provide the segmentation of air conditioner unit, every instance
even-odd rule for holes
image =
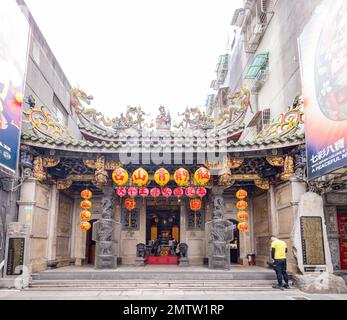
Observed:
[[[258,35],[263,33],[264,31],[264,26],[261,24],[255,24],[254,28],[253,29],[254,34],[258,34]]]

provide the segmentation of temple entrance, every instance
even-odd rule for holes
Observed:
[[[238,264],[239,263],[240,251],[239,231],[237,228],[239,221],[232,219],[228,220],[233,223],[234,238],[235,239],[230,242],[230,263],[234,264]]]
[[[96,242],[92,239],[93,229],[94,223],[98,220],[90,220],[92,221],[88,221],[91,223],[92,227],[91,229],[87,231],[86,238],[86,252],[85,256],[86,256],[85,260],[85,264],[90,265],[94,265],[95,263],[95,254]]]
[[[180,242],[180,206],[147,206],[146,229],[146,242],[148,253],[147,264],[178,264],[178,258],[176,252],[178,243]]]

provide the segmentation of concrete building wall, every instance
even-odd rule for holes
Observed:
[[[259,93],[258,98],[259,111],[270,107],[272,116],[285,112],[293,100],[296,95],[301,94],[301,83],[299,53],[297,40],[312,15],[313,11],[322,0],[309,0],[305,1],[299,0],[293,0],[289,1],[283,0],[277,0],[274,9],[274,14],[255,54],[265,51],[269,51],[269,77]]]

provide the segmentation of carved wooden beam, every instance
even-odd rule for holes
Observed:
[[[43,181],[47,179],[47,175],[46,170],[43,165],[43,160],[41,157],[37,156],[36,158],[35,156],[34,163],[33,176],[39,181]]]
[[[269,180],[265,179],[258,179],[254,180],[255,185],[259,188],[263,190],[268,190],[270,189],[270,185]]]
[[[53,157],[47,157],[43,158],[43,167],[48,168],[52,168],[56,166],[60,163],[60,159],[59,157],[55,157],[51,156]]]
[[[273,156],[275,157],[266,157],[267,162],[271,165],[275,167],[280,167],[284,166],[284,159],[283,157],[279,157]]]

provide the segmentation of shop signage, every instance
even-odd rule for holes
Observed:
[[[303,94],[305,101],[305,125],[307,148],[307,154],[308,176],[309,180],[315,179],[347,165],[347,36],[347,0],[324,0],[314,13],[310,21],[306,26],[299,39]]]

